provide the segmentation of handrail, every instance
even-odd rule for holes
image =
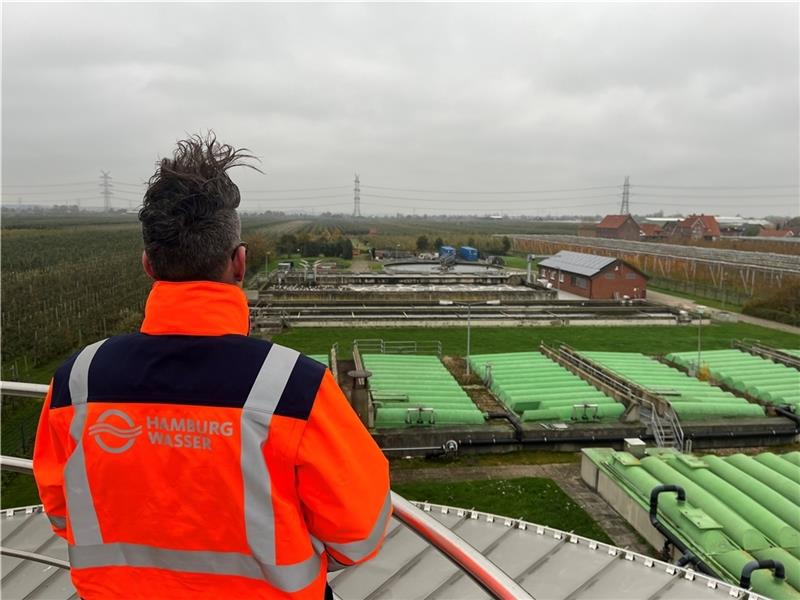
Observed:
[[[392,491],[392,506],[395,517],[451,560],[479,585],[493,596],[502,600],[527,599],[534,600],[532,596],[495,564],[446,527],[399,495]],[[2,548],[3,555],[32,560],[65,569],[69,568],[69,563],[52,558],[18,550]],[[27,459],[10,456],[0,456],[0,467],[19,473],[33,473],[33,461]]]
[[[503,571],[456,534],[401,496],[392,491],[391,495],[394,516],[450,559],[479,585],[493,596],[501,600],[536,600]],[[32,460],[0,455],[0,468],[23,473],[32,473]],[[50,558],[53,562],[37,559],[37,555],[3,548],[2,554],[34,560],[62,568],[68,568],[68,563],[56,564],[65,562]]]
[[[609,387],[614,391],[621,394],[630,402],[636,404],[640,407],[640,415],[647,414],[646,424],[651,425],[658,447],[664,446],[665,433],[664,424],[668,426],[673,436],[675,445],[679,451],[685,451],[685,436],[676,414],[670,403],[661,395],[606,369],[606,368],[576,351],[569,346],[562,343],[557,351],[542,342],[540,346],[540,351],[559,364],[567,368],[572,367],[584,375],[588,375],[591,383],[597,387],[591,378]]]
[[[17,396],[32,397],[38,398],[43,397],[47,394],[48,389],[48,385],[9,381],[0,381],[0,394],[5,394]]]
[[[0,547],[0,555],[18,558],[25,560],[29,560],[63,569],[70,570],[70,562],[40,554],[17,549],[8,548],[3,546],[4,547]]]
[[[504,600],[535,600],[529,593],[503,571],[449,529],[396,493],[392,491],[392,503],[395,517],[444,554],[461,568],[477,583],[494,597]]]
[[[790,367],[800,369],[800,358],[763,344],[758,340],[751,340],[745,339],[743,340],[733,340],[731,345],[735,348],[753,355]]]
[[[0,468],[12,472],[31,474],[33,473],[33,465],[32,460],[23,458],[7,456],[0,456]]]

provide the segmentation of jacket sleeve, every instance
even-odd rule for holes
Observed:
[[[368,560],[377,554],[384,537],[391,515],[388,462],[379,448],[359,419],[335,381],[330,371],[325,372],[298,448],[297,461],[298,489],[310,533],[325,544],[332,568],[348,566]]]
[[[68,455],[58,432],[53,429],[50,408],[53,391],[52,381],[44,402],[36,434],[33,458],[34,475],[41,500],[54,532],[58,535],[66,539],[66,501],[63,489],[64,477],[63,472]],[[70,410],[64,407],[60,410]]]

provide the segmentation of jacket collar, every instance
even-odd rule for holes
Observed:
[[[145,307],[145,316],[141,328],[142,333],[154,335],[185,335],[216,336],[228,334],[248,335],[249,331],[249,311],[247,301],[242,289],[235,285],[208,281],[176,282],[156,281],[153,285]]]

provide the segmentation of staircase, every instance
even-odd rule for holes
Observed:
[[[680,452],[686,452],[690,450],[690,444],[685,438],[683,430],[673,409],[669,406],[665,409],[662,408],[664,414],[660,415],[653,404],[647,400],[641,399],[639,411],[640,420],[647,425],[648,429],[654,437],[657,447],[662,448],[672,448]]]

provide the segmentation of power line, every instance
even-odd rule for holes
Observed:
[[[647,184],[638,184],[630,186],[635,188],[639,187],[644,188],[682,189],[691,190],[697,189],[724,190],[747,190],[770,189],[800,188],[800,185],[795,184],[787,185],[771,185],[749,186],[676,186]]]
[[[131,197],[142,198],[144,194],[125,190],[116,190],[115,188],[114,196],[119,195]]]
[[[476,199],[446,198],[427,198],[403,196],[399,196],[375,194],[362,194],[363,197],[401,200],[408,200],[433,203],[485,203],[488,198]],[[512,202],[516,203],[521,202],[560,202],[564,200],[610,198],[616,199],[620,197],[616,194],[606,194],[602,195],[576,196],[571,197],[520,199],[504,199],[503,202],[508,203]],[[484,195],[491,197],[491,193],[486,192]]]
[[[547,193],[555,193],[585,191],[608,189],[620,189],[620,185],[604,186],[597,186],[578,188],[552,189],[526,190],[490,190],[486,191],[464,190],[441,190],[419,189],[391,187],[361,184],[363,188],[368,188],[395,191],[418,193],[457,194],[482,194],[486,195],[493,194],[524,194]]]
[[[722,195],[694,194],[687,195],[683,194],[678,195],[672,194],[659,194],[634,192],[633,195],[637,197],[681,198],[688,199],[724,199],[760,198],[800,198],[797,193],[779,194],[763,194],[757,193],[741,195],[732,195],[728,194]]]
[[[3,184],[2,187],[4,188],[8,187],[15,188],[26,188],[49,187],[62,187],[80,185],[91,185],[96,184],[96,181],[84,181],[80,182],[66,182],[62,183],[40,184]]]
[[[241,199],[244,201],[273,202],[289,202],[299,200],[313,200],[320,199],[341,198],[343,202],[348,202],[347,198],[341,194],[308,196],[302,197],[276,198],[251,198],[243,194]]]
[[[703,206],[701,203],[693,202],[675,202],[653,201],[637,201],[636,205],[659,206],[668,206],[695,207],[699,209]],[[739,203],[726,203],[722,206],[718,207],[714,207],[714,210],[724,209],[732,207],[752,207],[753,205],[752,200],[751,202]],[[797,203],[770,203],[769,206],[774,207],[784,206],[788,207],[797,206]]]
[[[62,190],[40,191],[27,192],[13,191],[4,194],[2,195],[15,196],[47,195],[58,194],[75,194],[95,192],[95,189],[82,188],[77,190]]]
[[[135,183],[114,180],[114,183],[120,185],[126,186],[130,186],[140,188],[147,185],[147,182]]]
[[[252,193],[286,193],[297,192],[322,191],[340,189],[350,189],[350,185],[344,185],[340,186],[333,186],[309,188],[272,189],[258,190],[242,190],[241,194]]]

